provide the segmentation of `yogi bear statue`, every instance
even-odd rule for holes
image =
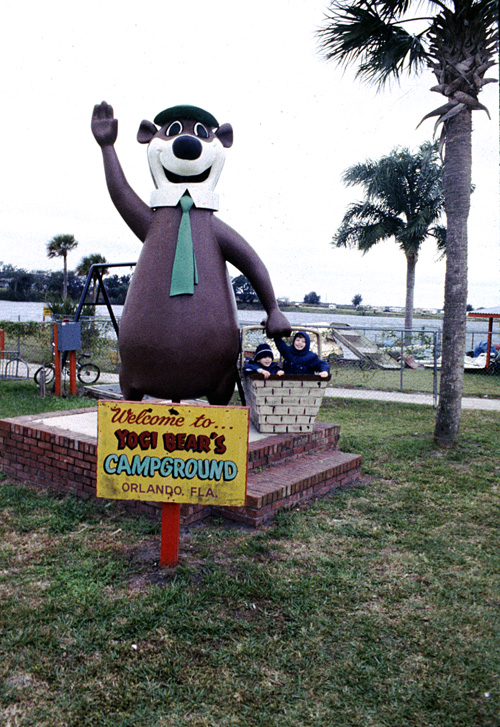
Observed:
[[[146,395],[178,401],[206,395],[210,404],[227,404],[234,390],[239,343],[237,313],[226,263],[231,263],[250,280],[267,314],[266,331],[271,338],[290,334],[290,324],[278,307],[267,269],[256,253],[240,235],[213,214],[218,208],[218,196],[213,192],[224,163],[225,148],[232,146],[233,134],[230,124],[220,126],[214,116],[199,108],[185,105],[168,108],[157,115],[153,122],[141,121],[137,137],[138,142],[148,144],[148,159],[155,187],[149,206],[138,197],[126,180],[114,148],[117,135],[117,123],[111,106],[104,102],[94,107],[91,130],[102,150],[107,186],[113,202],[122,217],[143,244],[126,300],[120,325],[119,346],[121,360],[120,384],[125,400],[139,401]]]

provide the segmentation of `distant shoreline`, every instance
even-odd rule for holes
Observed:
[[[298,312],[318,314],[332,316],[345,315],[375,317],[387,317],[404,318],[404,311],[399,312],[374,310],[366,310],[361,306],[359,309],[338,307],[333,309],[322,305],[313,306],[305,304],[279,304],[280,310],[285,313]],[[442,313],[422,313],[419,308],[414,313],[414,318],[427,319],[442,320]],[[250,304],[237,304],[238,310],[263,310],[259,304],[254,305]]]
[[[352,316],[361,316],[369,318],[400,318],[404,319],[404,311],[382,310],[377,306],[377,310],[369,309],[365,309],[362,305],[358,308],[342,307],[331,308],[327,305],[314,305],[299,303],[279,304],[280,310],[285,313],[308,313],[327,316],[337,316],[341,315]],[[435,320],[442,321],[442,313],[424,313],[417,309],[413,313],[413,318]],[[263,311],[262,307],[260,303],[245,303],[237,302],[237,309],[243,311]],[[15,301],[4,298],[0,298],[0,302],[9,303],[44,304],[44,301],[37,300],[21,301]],[[124,305],[122,303],[112,302],[112,306]],[[103,305],[102,300],[100,305]]]

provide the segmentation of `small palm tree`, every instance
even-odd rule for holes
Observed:
[[[324,57],[343,65],[357,63],[357,76],[383,86],[390,78],[398,79],[405,73],[418,73],[429,68],[434,74],[438,83],[430,89],[445,96],[446,102],[425,116],[437,118],[436,128],[442,123],[441,145],[446,147],[444,162],[444,184],[447,225],[447,256],[443,326],[442,362],[439,403],[434,434],[435,442],[442,446],[452,446],[459,431],[463,385],[466,324],[467,280],[467,224],[470,206],[471,182],[472,111],[486,109],[477,98],[485,85],[497,79],[486,77],[487,71],[497,63],[498,37],[498,0],[428,0],[424,17],[412,17],[412,11],[418,14],[423,4],[418,0],[331,0],[324,26],[319,32]]]
[[[430,236],[435,237],[439,249],[444,252],[446,241],[446,232],[443,226],[436,224],[444,208],[443,181],[442,167],[439,161],[436,146],[428,142],[421,145],[417,153],[413,154],[406,148],[393,150],[390,154],[377,161],[370,160],[350,167],[343,173],[343,181],[347,186],[359,185],[363,188],[366,196],[364,201],[352,204],[344,216],[341,225],[331,242],[338,247],[355,247],[364,254],[380,241],[393,238],[405,255],[407,265],[406,288],[405,329],[410,331],[412,327],[415,278],[415,270],[421,245]]]
[[[104,264],[108,261],[101,254],[95,253],[83,257],[75,271],[79,277],[87,278],[93,265]],[[95,304],[97,295],[98,290],[96,285],[97,277],[94,270],[93,281],[93,286],[92,299]],[[101,268],[101,275],[106,275],[108,272],[108,268]]]
[[[59,257],[63,257],[63,299],[67,299],[67,279],[68,275],[67,266],[67,256],[69,252],[77,247],[78,243],[73,235],[69,234],[60,234],[53,237],[47,244],[47,254],[49,258]]]

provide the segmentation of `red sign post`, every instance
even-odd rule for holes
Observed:
[[[180,530],[180,511],[181,505],[178,503],[170,503],[162,502],[162,509],[161,543],[160,550],[160,567],[173,567],[177,565],[178,561]]]

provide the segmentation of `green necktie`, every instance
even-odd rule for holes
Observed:
[[[170,294],[171,297],[179,295],[188,294],[192,295],[194,291],[194,284],[198,284],[198,278],[195,258],[192,241],[191,227],[189,213],[194,203],[191,197],[187,193],[179,200],[182,208],[182,215],[178,233],[177,243],[172,272]]]

